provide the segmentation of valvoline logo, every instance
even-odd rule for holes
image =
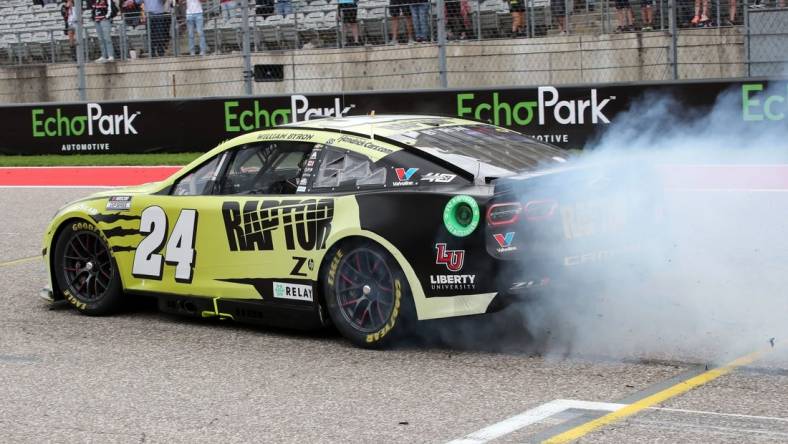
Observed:
[[[401,168],[395,168],[395,172],[397,176],[399,181],[408,181],[414,175],[417,170],[418,172],[418,168],[407,168],[409,169]]]
[[[511,246],[516,232],[508,232],[504,234],[500,233],[493,234],[493,236],[499,246],[497,252],[501,253],[509,251],[513,251],[517,249],[517,247]]]

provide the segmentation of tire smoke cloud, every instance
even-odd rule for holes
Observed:
[[[612,184],[604,190],[584,194],[602,205],[585,215],[584,223],[592,228],[595,248],[579,254],[588,254],[589,263],[547,271],[557,276],[571,276],[572,285],[565,285],[548,294],[536,296],[516,309],[528,338],[543,353],[554,356],[601,356],[614,359],[654,359],[720,362],[732,356],[788,338],[788,99],[785,82],[772,88],[744,93],[741,88],[729,91],[703,112],[689,112],[673,97],[648,95],[633,104],[629,111],[617,117],[603,136],[592,142],[585,152],[566,163],[571,168],[586,171],[591,182],[604,167]],[[624,193],[630,201],[651,202],[657,211],[627,211],[625,228],[603,229],[611,215],[604,213],[604,202],[613,202]],[[545,190],[563,207],[578,200],[582,191],[575,188]],[[633,233],[639,241],[636,254],[615,254],[622,239]],[[788,357],[778,346],[775,355]],[[620,178],[615,169],[629,170]],[[763,111],[769,96],[772,107]]]

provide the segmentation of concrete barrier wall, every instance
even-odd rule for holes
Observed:
[[[449,87],[522,86],[672,80],[671,35],[661,32],[648,32],[590,36],[570,36],[533,39],[470,41],[450,44],[446,50]],[[378,90],[440,88],[437,45],[411,45],[253,53],[252,64],[283,65],[283,81],[254,83],[254,95]],[[204,57],[189,57],[133,60],[103,64],[90,63],[86,67],[88,100],[95,101],[155,98],[230,96],[243,94],[243,62],[239,53]],[[745,75],[744,39],[739,28],[682,30],[678,38],[678,79],[708,79],[741,77]],[[36,65],[0,68],[0,96],[8,103],[71,101],[77,100],[77,68],[75,64]]]

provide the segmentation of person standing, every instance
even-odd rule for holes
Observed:
[[[186,17],[188,36],[189,52],[191,56],[195,55],[195,44],[194,39],[195,29],[199,37],[200,56],[206,56],[207,46],[204,31],[204,21],[203,10],[201,0],[186,0]]]
[[[527,35],[525,32],[525,0],[509,0],[509,7],[512,19],[511,29],[513,37],[521,37]]]
[[[278,15],[285,16],[293,13],[293,8],[291,0],[276,0],[275,5],[275,13]]]
[[[641,0],[641,14],[643,25],[641,28],[642,31],[653,31],[653,0]]]
[[[101,57],[95,61],[98,63],[102,63],[114,61],[114,50],[111,33],[111,25],[112,17],[117,14],[116,7],[112,0],[95,0],[92,4],[91,13],[95,26],[101,52]]]
[[[710,7],[710,0],[695,0],[695,14],[691,22],[692,25],[700,27],[706,27],[710,25],[709,11]]]
[[[359,29],[357,19],[357,5],[356,0],[338,0],[338,7],[343,29],[343,35],[346,35],[349,28],[353,41],[346,44],[349,46],[360,46],[359,33]]]
[[[634,19],[633,14],[629,0],[615,0],[616,13],[619,25],[616,30],[616,32],[629,32],[634,30]]]
[[[166,4],[168,0],[126,0],[124,6],[130,7],[131,3],[144,4],[145,13],[150,26],[151,40],[151,56],[164,56],[169,38],[170,21],[170,17],[166,12]]]
[[[65,33],[68,37],[71,55],[74,61],[77,61],[76,46],[76,40],[75,33],[76,35],[77,18],[74,5],[72,0],[67,0],[61,7],[61,15],[63,16],[65,23]]]
[[[417,42],[424,42],[430,40],[428,34],[429,30],[428,26],[429,4],[426,0],[412,0],[410,8],[413,22],[415,36]]]
[[[468,0],[446,0],[445,4],[446,18],[448,25],[447,39],[463,39],[467,38],[470,25]]]
[[[391,19],[391,38],[389,44],[398,45],[399,33],[399,18],[402,17],[405,23],[408,43],[413,43],[413,26],[411,18],[411,11],[409,5],[410,0],[390,0],[388,11]]]
[[[235,11],[235,0],[221,0],[220,6],[223,18],[225,22],[229,21],[232,17],[237,16],[237,11]]]

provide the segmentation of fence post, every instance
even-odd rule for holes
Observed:
[[[78,81],[78,99],[81,101],[86,101],[86,89],[84,40],[83,39],[84,33],[82,9],[82,0],[74,2],[74,4],[76,17],[78,18],[76,22],[76,40],[77,44],[76,51],[77,55]]]
[[[151,15],[146,13],[146,19],[145,23],[146,29],[146,33],[147,53],[149,58],[153,58],[152,49],[152,41],[151,32],[152,28],[151,23]]]
[[[56,43],[54,37],[54,32],[55,31],[51,30],[49,31],[50,37],[50,45],[51,57],[51,61],[53,64],[56,63]]]
[[[250,48],[249,21],[249,0],[241,0],[242,8],[242,25],[243,31],[242,53],[244,64],[243,78],[244,82],[244,93],[247,95],[252,95],[252,74]]]
[[[671,36],[670,49],[670,56],[672,68],[672,79],[677,81],[678,77],[677,43],[678,32],[677,25],[677,5],[675,0],[668,0],[669,16],[669,31]]]
[[[177,6],[173,6],[171,10],[170,23],[170,30],[172,49],[173,55],[177,58],[180,54],[180,50],[179,46],[180,38],[178,34],[179,28],[178,30],[177,15]]]
[[[444,0],[437,0],[437,25],[438,55],[438,65],[440,80],[440,85],[443,89],[448,87],[446,49],[446,18]]]
[[[743,19],[745,31],[744,37],[745,39],[744,49],[745,53],[746,73],[746,77],[751,77],[751,61],[750,42],[751,38],[750,34],[749,17],[749,5],[745,2],[743,5]]]

